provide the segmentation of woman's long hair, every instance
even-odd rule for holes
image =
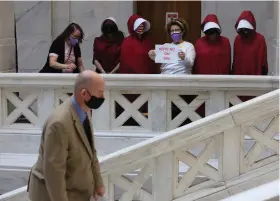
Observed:
[[[109,39],[108,33],[106,33],[105,29],[104,31],[104,26],[106,23],[106,22],[110,20],[113,23],[109,23],[113,26],[114,31],[115,29],[116,31],[112,33],[112,37],[111,39],[112,41],[120,44],[124,39],[125,37],[123,32],[118,29],[118,27],[115,22],[109,19],[105,19],[101,26],[102,37],[103,36],[108,39]]]
[[[79,25],[75,23],[70,23],[72,24],[69,24],[66,28],[57,38],[57,39],[61,39],[65,40],[69,38],[72,33],[77,29],[80,31],[81,35],[79,39],[79,43],[82,43],[82,41],[84,38],[84,33],[82,29]]]

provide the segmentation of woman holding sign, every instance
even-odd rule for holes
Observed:
[[[152,74],[157,73],[156,64],[149,58],[148,54],[149,50],[151,50],[153,46],[152,41],[148,37],[148,32],[150,28],[150,23],[138,15],[132,15],[127,22],[128,30],[130,34],[123,42],[121,48],[120,66],[119,73],[124,74]]]
[[[154,50],[149,51],[148,55],[149,53],[150,58],[158,62],[162,63],[161,68],[161,74],[191,74],[192,72],[192,67],[194,63],[195,57],[195,51],[194,46],[190,43],[183,40],[185,36],[188,29],[187,23],[184,20],[180,19],[173,19],[168,23],[167,28],[168,32],[173,41],[174,42],[170,44],[166,44],[158,48],[160,49],[157,50],[161,50],[163,48],[167,51],[163,54],[171,54],[172,51],[170,51],[175,49],[178,56],[174,62],[174,58],[167,59],[167,57],[163,57],[163,59],[161,59],[157,58],[156,51]],[[166,58],[166,63],[164,63],[164,58]],[[169,52],[166,50],[170,50]],[[171,62],[167,61],[170,60]]]

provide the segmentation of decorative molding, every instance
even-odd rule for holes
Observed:
[[[279,76],[246,76],[224,75],[145,75],[113,74],[111,75],[101,75],[104,77],[106,85],[106,89],[128,89],[132,90],[143,89],[147,90],[160,89],[187,90],[196,90],[201,91],[218,89],[229,90],[265,90],[270,91],[279,87]],[[20,87],[43,88],[67,88],[72,89],[76,75],[52,74],[22,73],[8,73],[4,74],[0,74],[0,87]]]

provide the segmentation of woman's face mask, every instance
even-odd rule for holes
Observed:
[[[109,34],[117,32],[118,30],[117,26],[114,24],[104,24],[102,29],[105,34]]]
[[[253,31],[254,30],[243,28],[241,29],[239,29],[238,32],[240,35],[246,38],[251,35],[251,34]]]
[[[140,35],[142,35],[144,32],[145,27],[143,23],[141,24],[137,27],[137,28],[135,32]]]
[[[174,32],[176,33],[172,33],[171,36],[171,37],[174,43],[175,42],[176,43],[181,41],[182,40],[182,36],[183,36],[182,32],[177,33],[179,32]]]
[[[69,38],[70,42],[73,47],[77,44],[79,43],[79,39],[75,38],[71,35]]]
[[[183,36],[183,35],[182,31],[180,27],[176,25],[172,25],[170,31],[171,37],[173,41],[174,42],[176,43],[181,41]]]
[[[204,33],[207,37],[208,39],[212,41],[216,40],[220,33],[220,30],[218,29],[213,29],[215,28],[211,29],[210,29],[204,32]]]

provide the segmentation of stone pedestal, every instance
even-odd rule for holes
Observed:
[[[16,72],[16,55],[15,36],[15,28],[14,7],[14,2],[12,1],[0,1],[0,72]]]

